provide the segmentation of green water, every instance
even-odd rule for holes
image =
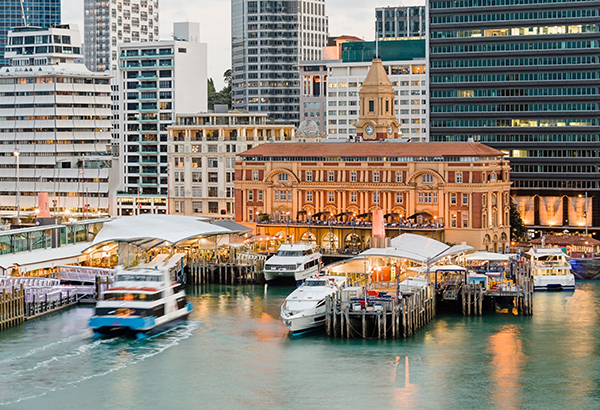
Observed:
[[[474,318],[440,315],[429,325],[409,340],[333,340],[320,333],[292,340],[279,317],[279,307],[292,288],[266,288],[258,286],[208,286],[187,288],[195,309],[189,323],[149,340],[111,339],[94,339],[86,326],[93,309],[80,306],[0,332],[0,407],[10,409],[347,409],[600,409],[600,403],[600,282],[579,282],[577,291],[569,293],[536,293],[534,317],[492,315]]]

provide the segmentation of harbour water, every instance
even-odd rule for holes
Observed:
[[[87,307],[76,307],[0,332],[0,408],[18,409],[312,409],[325,407],[336,409],[378,408],[411,409],[531,409],[600,409],[600,281],[582,281],[575,292],[534,294],[534,316],[486,315],[482,317],[438,316],[414,337],[406,340],[336,340],[319,333],[292,340],[279,317],[280,305],[292,289],[255,286],[199,286],[186,289],[196,309],[188,323],[158,337],[139,341],[128,339],[94,339],[86,326],[93,309]]]

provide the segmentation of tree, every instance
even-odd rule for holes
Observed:
[[[208,78],[207,83],[207,94],[209,95],[216,92],[215,85],[214,87],[214,82],[212,78]]]
[[[233,70],[229,69],[224,72],[223,76],[225,81],[225,85],[221,91],[217,92],[215,90],[214,83],[212,79],[208,79],[208,109],[214,109],[214,104],[225,104],[229,107],[231,107],[232,99],[231,93],[232,87],[232,71]],[[211,84],[212,86],[212,92],[211,89]]]
[[[526,239],[526,234],[527,230],[523,223],[521,216],[519,212],[515,203],[511,201],[510,210],[511,239],[519,241]]]

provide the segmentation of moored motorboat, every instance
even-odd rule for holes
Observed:
[[[127,334],[142,338],[158,334],[163,332],[186,321],[193,307],[187,300],[182,284],[171,281],[168,269],[152,269],[142,268],[129,270],[118,270],[115,275],[115,282],[103,295],[103,299],[97,302],[94,315],[88,323],[96,335],[105,336],[114,336]]]
[[[575,290],[575,278],[571,271],[571,265],[567,260],[567,256],[561,249],[555,248],[532,248],[527,253],[531,258],[531,273],[533,277],[535,291],[554,291]]]
[[[326,312],[326,298],[346,286],[346,277],[336,276],[314,276],[316,277],[307,278],[304,283],[291,293],[286,299],[281,308],[281,316],[284,322],[294,336],[295,335],[325,326]]]
[[[272,282],[278,279],[285,279],[294,280],[298,283],[309,277],[319,273],[321,262],[321,254],[314,251],[312,245],[306,244],[282,244],[275,255],[270,258],[265,262],[264,273],[267,283]]]

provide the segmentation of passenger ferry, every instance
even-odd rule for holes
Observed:
[[[158,334],[163,332],[186,321],[193,307],[187,300],[182,284],[171,281],[169,269],[161,269],[140,268],[128,270],[116,270],[114,284],[105,291],[101,300],[97,302],[94,315],[88,323],[96,335],[103,336],[132,335],[139,339]]]
[[[534,290],[575,290],[575,280],[574,276],[571,272],[571,266],[567,259],[566,254],[557,248],[532,248],[527,253],[531,258],[531,271],[534,282]]]
[[[293,336],[325,326],[326,312],[326,298],[330,295],[334,294],[346,285],[346,277],[336,276],[317,276],[315,277],[307,278],[304,283],[291,293],[286,299],[281,308],[281,316],[285,324],[289,329]]]
[[[264,273],[266,282],[271,282],[277,279],[293,279],[298,283],[303,281],[309,277],[318,274],[321,266],[321,254],[314,251],[312,246],[308,244],[282,244],[275,255],[268,259],[265,264]]]

